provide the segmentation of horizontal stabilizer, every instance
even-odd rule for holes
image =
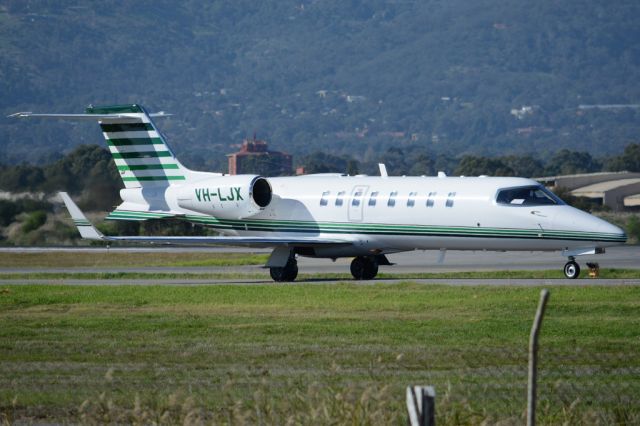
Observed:
[[[14,114],[9,115],[8,118],[43,118],[67,120],[88,120],[92,121],[107,120],[123,120],[130,119],[135,121],[139,121],[137,114],[116,113],[100,114],[40,114],[29,112],[19,112]],[[147,114],[153,118],[159,118],[171,116],[173,114],[167,114],[161,111],[162,112]]]
[[[124,105],[89,106],[83,114],[63,114],[20,112],[8,116],[18,118],[41,118],[67,120],[94,121],[100,126],[101,130],[119,173],[125,188],[164,187],[184,183],[193,173],[181,164],[154,123],[153,118],[164,117],[170,115],[163,112],[149,114],[141,105],[133,104]]]

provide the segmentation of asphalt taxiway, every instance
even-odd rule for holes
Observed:
[[[231,285],[244,286],[269,285],[329,285],[343,283],[356,283],[360,285],[396,284],[404,282],[425,285],[468,286],[480,286],[503,287],[509,286],[522,287],[576,286],[580,287],[599,286],[625,286],[640,287],[640,279],[580,279],[576,280],[562,279],[419,279],[411,278],[377,279],[365,281],[355,281],[348,279],[339,280],[327,279],[304,279],[286,283],[275,283],[270,279],[187,279],[104,279],[12,279],[8,280],[0,279],[0,286],[5,285],[59,285],[82,286],[209,286]]]
[[[395,283],[409,279],[413,282],[428,284],[524,286],[555,285],[640,285],[640,279],[586,279],[586,262],[597,262],[601,268],[615,268],[638,269],[640,278],[640,246],[627,246],[608,248],[605,254],[590,256],[582,256],[577,259],[585,271],[579,280],[549,279],[415,279],[408,275],[417,273],[487,271],[561,269],[566,261],[558,252],[518,252],[448,251],[443,262],[439,262],[440,254],[436,251],[415,251],[392,254],[387,257],[396,265],[380,267],[380,273],[393,273],[394,279],[382,278],[360,283]],[[0,269],[0,284],[15,283],[89,285],[218,285],[222,284],[253,285],[272,283],[267,270],[257,265],[226,267],[175,267],[171,266],[102,268],[39,268],[35,267],[19,268],[5,267]],[[65,272],[120,272],[185,274],[185,278],[169,279],[104,280],[56,279],[6,279],[1,275],[33,273],[60,273]],[[120,252],[136,253],[152,251],[175,252],[183,251],[208,252],[212,254],[235,252],[268,253],[268,250],[217,247],[195,248],[75,248],[0,248],[0,257],[3,252],[32,252],[71,251]],[[327,273],[340,273],[348,275],[351,258],[335,260],[306,258],[300,257],[297,262],[301,274],[309,275]],[[193,279],[188,276],[193,273],[236,273],[265,276],[251,279]],[[310,278],[296,283],[323,284],[341,282],[346,280],[318,279]]]

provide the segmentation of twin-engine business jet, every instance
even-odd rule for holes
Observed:
[[[298,272],[296,256],[327,258],[352,257],[351,272],[355,279],[372,279],[377,275],[379,265],[389,265],[387,254],[418,249],[427,250],[483,250],[560,251],[569,258],[563,270],[567,278],[577,278],[581,272],[574,256],[601,253],[607,247],[624,243],[627,237],[620,228],[568,205],[537,182],[529,179],[493,177],[447,177],[441,172],[438,177],[388,177],[381,165],[381,177],[353,176],[330,174],[269,178],[253,175],[229,175],[191,171],[180,163],[152,120],[164,114],[150,114],[140,105],[88,107],[85,114],[46,114],[18,113],[13,116],[92,120],[99,123],[125,187],[119,193],[123,201],[106,219],[140,221],[152,219],[174,218],[210,227],[224,235],[217,237],[184,237],[104,236],[90,223],[65,192],[62,197],[82,237],[93,240],[185,244],[222,244],[274,248],[266,264],[274,281],[294,281]]]

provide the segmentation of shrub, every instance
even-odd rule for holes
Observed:
[[[47,216],[46,211],[39,210],[30,214],[27,218],[22,226],[22,230],[25,234],[35,230],[41,227],[46,222]]]
[[[626,225],[626,230],[629,237],[635,239],[636,242],[640,241],[640,219],[638,219],[638,216],[634,215],[629,218]]]

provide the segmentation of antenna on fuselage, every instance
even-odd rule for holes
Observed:
[[[387,168],[386,170],[386,165],[383,163],[379,163],[378,166],[379,166],[380,176],[383,177],[388,177]]]

